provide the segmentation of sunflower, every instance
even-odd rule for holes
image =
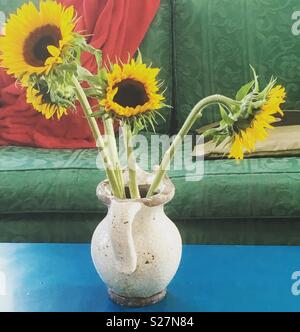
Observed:
[[[27,103],[32,104],[35,110],[41,113],[45,116],[46,120],[51,118],[56,114],[57,118],[59,119],[65,114],[67,114],[67,108],[63,107],[63,106],[51,101],[50,93],[47,91],[39,91],[37,88],[33,87],[28,87],[26,93]]]
[[[74,37],[73,31],[75,27],[74,12],[73,6],[65,8],[60,4],[52,0],[40,1],[39,11],[32,2],[23,5],[13,14],[9,18],[5,26],[5,35],[0,38],[0,62],[1,66],[7,69],[8,74],[13,74],[16,78],[27,77],[32,74],[48,74],[54,65],[62,63],[62,57],[65,47],[71,43]]]
[[[273,128],[272,123],[276,122],[275,114],[283,115],[280,105],[284,103],[286,95],[285,89],[279,85],[272,88],[269,92],[267,96],[266,101],[255,113],[252,117],[248,127],[244,129],[239,129],[237,133],[235,133],[229,155],[229,158],[234,158],[241,161],[244,157],[244,150],[251,152],[255,149],[255,145],[257,141],[261,141],[266,139],[268,135],[267,130]]]
[[[105,98],[100,101],[100,105],[104,107],[106,112],[112,112],[116,117],[123,118],[128,118],[144,114],[148,112],[158,110],[165,106],[163,102],[165,99],[163,95],[159,93],[160,85],[157,79],[160,69],[148,67],[141,61],[132,59],[129,63],[120,65],[115,63],[112,68],[112,71],[107,74],[107,86]]]

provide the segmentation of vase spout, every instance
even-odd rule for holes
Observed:
[[[135,272],[137,265],[137,255],[136,251],[132,232],[132,228],[136,215],[141,208],[143,203],[137,202],[124,202],[112,200],[111,205],[109,211],[111,223],[110,224],[110,235],[112,246],[116,269],[120,272],[129,275]]]

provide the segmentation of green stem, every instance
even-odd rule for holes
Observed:
[[[125,123],[123,123],[124,135],[124,139],[126,151],[128,168],[129,174],[129,184],[128,182],[131,198],[132,199],[138,199],[140,198],[140,194],[138,185],[137,180],[137,173],[136,162],[134,153],[133,149],[132,132],[129,124]]]
[[[202,111],[207,107],[214,104],[224,104],[228,106],[236,105],[240,105],[240,103],[224,96],[218,95],[215,95],[205,98],[198,103],[197,103],[191,112],[183,125],[181,129],[173,141],[171,145],[165,154],[163,159],[156,174],[147,194],[147,198],[150,198],[159,188],[163,179],[165,176],[176,151],[181,144],[184,138],[188,133],[197,119],[202,116]]]
[[[112,192],[114,196],[120,198],[122,197],[118,184],[116,177],[114,173],[112,164],[106,150],[104,141],[99,129],[97,122],[94,117],[90,116],[94,113],[93,112],[86,96],[83,89],[78,80],[74,75],[73,77],[73,81],[76,91],[78,99],[81,105],[84,112],[90,128],[92,132],[94,138],[96,142],[96,145],[103,160],[104,165],[106,172],[107,177],[109,180]]]
[[[112,162],[115,172],[119,186],[119,188],[122,194],[122,198],[126,198],[124,181],[123,174],[120,163],[117,147],[114,129],[113,122],[112,118],[103,116],[103,121],[105,130],[107,143],[109,151],[111,156]]]

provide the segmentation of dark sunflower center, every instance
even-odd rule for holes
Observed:
[[[235,132],[241,132],[239,131],[244,130],[250,127],[251,124],[254,119],[255,116],[253,115],[248,115],[250,116],[246,119],[240,119],[235,123],[233,127]]]
[[[149,101],[149,99],[147,93],[143,84],[142,83],[132,79],[126,79],[118,83],[114,86],[114,88],[118,88],[118,91],[114,98],[114,102],[115,102],[124,107],[132,107],[134,108],[140,105],[142,106],[143,105]]]
[[[35,67],[39,67],[44,66],[45,62],[50,55],[49,51],[48,51],[47,47],[51,45],[57,47],[59,46],[59,42],[62,38],[61,32],[59,28],[53,25],[46,25],[41,27],[40,27],[33,31],[28,37],[25,42],[23,52],[24,57],[26,62],[30,65]]]

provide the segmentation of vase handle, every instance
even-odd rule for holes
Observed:
[[[115,263],[116,268],[119,272],[131,275],[136,269],[137,265],[137,254],[135,248],[133,236],[132,231],[132,227],[135,217],[137,213],[141,208],[142,204],[138,202],[121,202],[112,200],[111,205],[109,211],[111,223],[110,224],[110,235]]]

